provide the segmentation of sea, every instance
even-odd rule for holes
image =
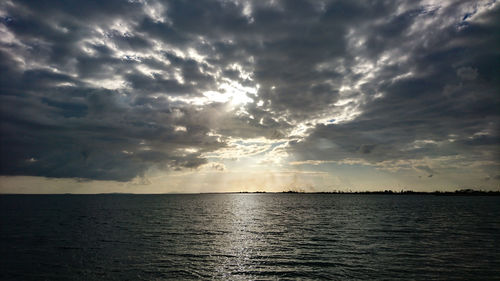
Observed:
[[[443,196],[425,195],[339,194],[236,193],[232,194],[137,195],[121,194],[86,195],[0,195],[0,280],[500,280],[500,196]]]

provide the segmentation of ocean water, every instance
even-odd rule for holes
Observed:
[[[500,198],[484,196],[473,197],[418,195],[346,195],[324,194],[212,194],[190,195],[0,195],[0,280],[176,280],[199,279],[236,280],[500,280]]]

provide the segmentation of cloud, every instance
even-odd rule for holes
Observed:
[[[433,169],[428,166],[422,165],[418,165],[420,166],[415,166],[416,169],[421,170],[430,174],[431,176],[432,174],[433,173],[434,173]]]
[[[222,163],[212,163],[210,167],[215,170],[221,172],[225,171],[226,169],[225,165]]]
[[[330,161],[312,160],[308,160],[304,161],[295,161],[288,163],[291,165],[318,165],[330,163],[332,163],[335,161]]]
[[[163,170],[192,169],[208,163],[210,154],[229,159],[235,155],[251,156],[269,152],[271,147],[279,143],[295,165],[353,161],[382,167],[391,161],[395,163],[460,156],[464,163],[489,174],[499,165],[499,55],[494,47],[498,45],[500,5],[494,1],[430,3],[426,1],[401,2],[331,1],[107,1],[98,5],[91,1],[78,1],[68,4],[47,0],[43,1],[5,1],[0,5],[1,173],[5,175],[28,175],[128,181],[152,169]],[[259,143],[251,143],[256,139],[267,139]]]
[[[491,30],[499,30],[500,26],[493,19],[500,11],[498,5],[482,7],[481,20],[471,21],[464,28],[458,16],[468,5],[453,4],[439,9],[413,11],[365,28],[367,32],[363,33],[363,27],[356,31],[361,43],[359,56],[368,55],[364,59],[371,62],[373,72],[358,87],[363,94],[361,113],[355,120],[339,124],[317,124],[307,138],[297,142],[292,142],[291,152],[303,159],[335,160],[340,161],[347,158],[358,158],[371,163],[380,163],[387,160],[408,159],[462,155],[472,162],[490,159],[498,166],[498,132],[499,116],[498,112],[499,100],[497,94],[499,87],[498,78],[492,76],[491,69],[499,69],[498,54],[490,49],[499,38],[493,37],[479,39],[479,35]],[[418,25],[425,23],[433,25],[436,32],[431,34]],[[389,38],[382,36],[383,40],[377,41],[385,29],[391,30]],[[393,21],[403,21],[403,15],[405,23],[401,26],[394,26]],[[378,45],[380,52],[373,54],[378,48],[364,45],[369,43]],[[448,91],[451,85],[455,85],[452,91]],[[401,28],[408,28],[404,33]]]
[[[477,69],[476,69],[469,67],[462,67],[458,69],[457,70],[457,75],[461,78],[467,80],[475,80],[478,75]]]

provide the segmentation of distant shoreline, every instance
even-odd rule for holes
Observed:
[[[394,191],[390,190],[378,191],[341,191],[319,192],[311,192],[290,190],[286,191],[278,192],[269,192],[272,193],[297,194],[347,194],[370,195],[426,195],[449,196],[500,196],[500,191],[488,191],[468,189],[460,189],[462,190],[448,191],[433,191],[429,192],[421,191],[413,191],[409,190],[405,191]],[[259,191],[255,192],[247,192],[243,191],[238,193],[268,193],[266,192]]]
[[[468,189],[460,189],[462,190],[450,191],[433,191],[429,192],[423,191],[394,191],[390,190],[376,191],[335,191],[313,192],[290,190],[278,192],[255,191],[255,192],[246,191],[234,192],[217,192],[195,193],[121,193],[117,192],[109,193],[46,193],[41,194],[35,193],[0,193],[0,196],[5,195],[186,195],[209,194],[283,194],[302,194],[311,195],[315,194],[342,195],[422,195],[445,196],[500,196],[500,191],[488,191]]]

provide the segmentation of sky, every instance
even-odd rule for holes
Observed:
[[[0,2],[0,193],[104,193],[109,192],[160,193],[304,190],[309,191],[407,190],[426,191],[468,188],[500,191],[500,4],[496,1],[423,1],[315,0],[252,1],[234,0],[207,1],[111,0],[106,1],[6,0]]]

